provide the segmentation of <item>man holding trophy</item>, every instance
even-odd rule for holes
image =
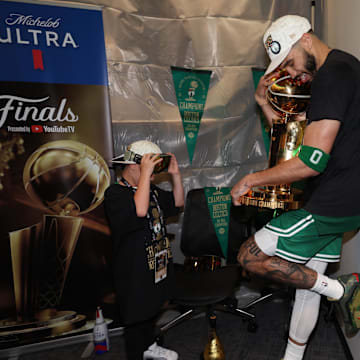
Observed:
[[[264,34],[264,44],[271,61],[264,77],[260,81],[254,97],[271,125],[278,117],[268,100],[266,92],[276,76],[276,71],[286,70],[292,79],[311,80],[311,100],[306,114],[308,120],[300,152],[292,158],[260,172],[245,175],[232,189],[233,204],[238,205],[245,203],[240,199],[251,191],[252,187],[284,184],[306,179],[303,208],[288,211],[273,219],[242,245],[238,255],[238,262],[248,271],[297,288],[290,326],[289,337],[284,360],[302,360],[310,334],[317,323],[321,294],[334,302],[343,316],[347,336],[354,336],[360,328],[360,297],[359,274],[342,275],[337,279],[332,279],[324,275],[328,263],[340,261],[342,234],[360,227],[360,192],[356,190],[360,180],[360,113],[358,107],[360,103],[360,63],[356,58],[340,50],[331,49],[314,35],[308,19],[295,15],[287,15],[276,20]]]

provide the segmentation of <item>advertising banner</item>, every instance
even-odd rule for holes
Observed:
[[[71,7],[42,2],[0,1],[0,141],[1,154],[0,165],[0,215],[1,219],[0,242],[0,348],[17,346],[86,327],[89,317],[112,291],[108,267],[109,233],[102,205],[104,191],[111,182],[107,162],[113,155],[106,58],[101,8],[80,6]]]
[[[192,163],[198,133],[205,106],[209,85],[211,75],[211,71],[207,70],[200,70],[172,67],[171,67],[174,85],[179,109],[182,120],[187,146],[189,156],[190,164]]]

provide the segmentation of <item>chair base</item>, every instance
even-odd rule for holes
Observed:
[[[202,313],[206,313],[208,314],[215,311],[219,311],[236,315],[241,317],[245,320],[249,321],[248,327],[248,331],[253,332],[257,330],[256,316],[252,312],[246,311],[253,306],[259,303],[269,299],[273,296],[272,292],[256,299],[245,306],[241,308],[237,307],[237,302],[235,298],[226,298],[223,302],[211,305],[200,307],[191,307],[189,308],[178,316],[164,325],[160,326],[159,333],[159,338],[161,338],[164,333],[182,322]],[[187,304],[179,304],[185,306]]]

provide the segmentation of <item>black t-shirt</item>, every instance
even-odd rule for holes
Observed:
[[[113,268],[115,287],[121,320],[124,325],[146,320],[156,315],[166,300],[170,299],[173,282],[173,267],[172,258],[168,261],[167,278],[155,284],[155,271],[149,268],[149,253],[147,249],[152,242],[152,234],[147,217],[137,217],[136,210],[132,189],[118,184],[113,184],[105,191],[104,204],[106,213],[110,227],[113,246]],[[177,215],[179,209],[175,207],[173,193],[156,187],[152,186],[158,195],[158,201],[164,217]]]
[[[314,78],[311,89],[311,101],[309,110],[307,115],[310,122],[328,119],[340,121],[341,125],[333,146],[327,166],[324,172],[317,176],[309,179],[305,191],[305,209],[318,215],[338,217],[360,215],[360,192],[358,188],[360,181],[360,62],[351,55],[339,50],[332,50]]]

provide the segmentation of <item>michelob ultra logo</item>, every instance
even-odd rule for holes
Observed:
[[[59,18],[55,19],[55,20],[50,17],[50,18],[45,19],[41,17],[36,17],[36,19],[33,15],[17,14],[10,14],[8,18],[6,18],[5,23],[8,25],[23,25],[39,27],[46,28],[57,28],[60,24],[61,19]]]
[[[25,2],[0,1],[0,49],[1,53],[0,64],[2,71],[0,75],[0,81],[17,81],[96,85],[107,85],[107,76],[102,14],[101,10],[97,8],[58,6],[54,4],[45,4]],[[98,70],[104,68],[103,72]]]
[[[37,46],[42,44],[48,47],[54,46],[55,47],[65,47],[69,46],[75,48],[79,47],[70,31],[63,34],[60,34],[54,31],[44,30],[47,28],[51,27],[55,29],[60,25],[61,19],[57,17],[56,21],[51,18],[45,19],[44,20],[40,17],[35,18],[31,15],[16,14],[12,13],[5,19],[5,23],[8,25],[0,36],[0,43],[5,44],[10,44],[14,43],[24,45],[33,45]],[[23,25],[20,27],[17,25]]]

